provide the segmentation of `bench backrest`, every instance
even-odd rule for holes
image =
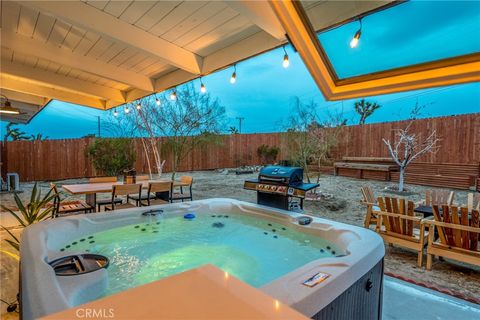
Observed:
[[[89,178],[89,183],[102,183],[113,182],[117,182],[117,177],[115,176],[111,176],[109,177],[99,177]]]
[[[426,190],[425,199],[425,205],[429,206],[438,205],[452,205],[453,203],[454,196],[454,192],[452,191],[440,190]]]
[[[181,182],[184,183],[191,185],[193,182],[193,177],[191,176],[181,176],[180,179]]]
[[[414,203],[411,201],[406,202],[405,199],[401,198],[400,199],[388,197],[378,197],[377,201],[380,208],[381,212],[386,212],[394,214],[393,216],[385,216],[383,219],[383,223],[387,232],[390,233],[394,233],[406,236],[413,236],[413,220],[408,218],[414,217]]]
[[[435,221],[453,225],[479,228],[479,210],[471,210],[471,215],[469,218],[469,212],[467,207],[462,207],[443,205],[444,206],[433,205],[433,212]],[[456,247],[473,251],[478,251],[479,231],[475,232],[458,228],[437,225],[439,238],[441,243],[447,246]]]
[[[137,194],[141,195],[142,184],[122,184],[120,185],[115,185],[113,186],[112,195],[112,202],[115,197],[115,196],[124,195]]]
[[[150,182],[149,185],[149,195],[150,193],[161,192],[171,192],[172,186],[172,182]]]
[[[363,186],[365,187],[361,187],[362,197],[363,195],[363,201],[366,203],[372,204],[376,204],[376,200],[373,193],[372,189],[368,186]]]
[[[467,207],[469,211],[472,211],[474,209],[480,211],[480,193],[476,192],[477,193],[469,193],[467,197]]]

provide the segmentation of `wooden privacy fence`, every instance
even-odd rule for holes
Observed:
[[[55,180],[95,176],[96,173],[86,153],[87,146],[91,143],[92,138],[34,141],[13,141],[2,144],[2,172],[18,172],[22,181]],[[480,113],[466,115],[423,119],[413,121],[410,131],[418,133],[421,137],[425,137],[431,130],[436,129],[439,136],[442,140],[439,152],[422,156],[416,161],[425,163],[440,164],[444,163],[465,164],[478,164],[480,160]],[[204,170],[260,164],[260,160],[257,154],[257,148],[261,145],[278,146],[282,149],[276,159],[288,159],[283,143],[281,133],[269,133],[267,134],[238,134],[221,136],[221,143],[198,147],[188,154],[179,166],[179,171]],[[344,156],[357,157],[389,157],[387,150],[381,138],[394,139],[394,129],[406,127],[410,121],[400,121],[357,126],[348,126],[343,129],[337,146],[332,150],[331,157],[338,160]],[[146,158],[140,139],[135,139],[135,146],[137,157],[135,165],[138,172],[148,172]],[[164,171],[171,171],[171,155],[163,153],[163,158],[167,160]]]

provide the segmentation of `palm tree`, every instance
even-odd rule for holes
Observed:
[[[238,134],[239,132],[239,131],[235,126],[234,128],[233,126],[229,128],[230,135],[231,134]]]
[[[359,124],[361,125],[365,124],[366,119],[373,114],[374,111],[381,107],[381,106],[374,102],[370,102],[365,100],[366,99],[361,99],[361,100],[354,103],[354,107],[356,112],[360,115]]]

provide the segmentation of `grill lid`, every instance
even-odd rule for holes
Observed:
[[[259,175],[259,181],[263,181],[285,183],[289,184],[303,182],[303,169],[299,167],[270,166],[268,166],[261,169]]]

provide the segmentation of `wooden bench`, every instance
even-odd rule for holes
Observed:
[[[412,163],[407,169],[404,177],[405,179],[405,183],[447,188],[464,189],[474,189],[475,185],[479,188],[477,180],[480,174],[479,165],[477,164],[454,164],[448,163],[436,164],[417,162],[419,163]],[[393,181],[398,181],[399,177],[399,173],[394,172],[391,177]]]
[[[351,157],[345,156],[343,157],[342,158],[342,162],[355,162],[359,163],[372,162],[379,164],[392,163],[393,165],[394,161],[392,158],[388,157]]]
[[[384,180],[389,181],[391,180],[391,172],[398,171],[398,165],[386,164],[366,163],[346,162],[335,162],[334,165],[334,175],[342,175],[354,177],[361,179],[367,178],[368,179],[376,179],[381,178],[376,174],[371,174],[380,172]],[[356,173],[352,176],[352,171]]]

